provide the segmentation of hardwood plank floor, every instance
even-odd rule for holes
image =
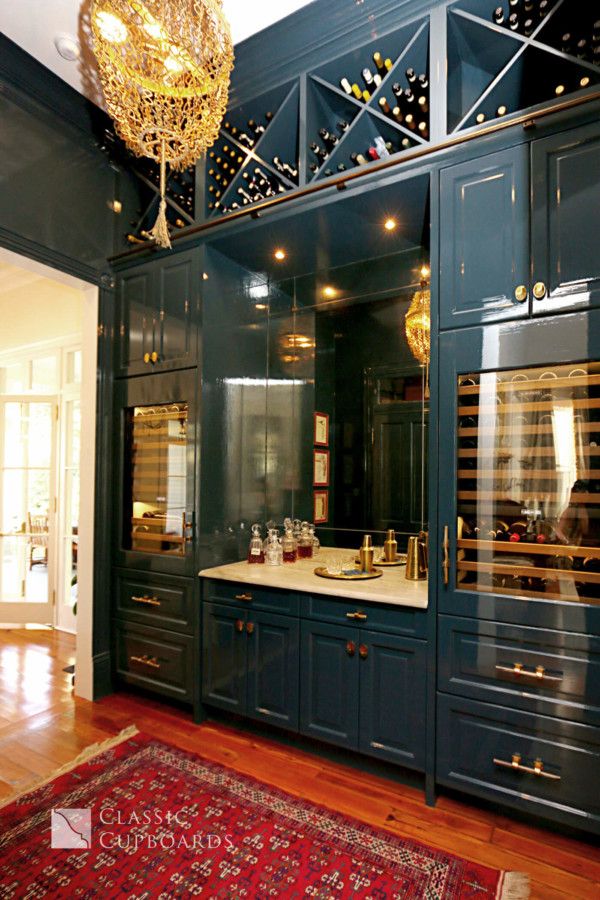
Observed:
[[[600,895],[600,854],[596,840],[581,840],[530,825],[450,797],[441,796],[435,809],[425,806],[422,791],[336,763],[286,745],[210,721],[198,726],[193,723],[191,715],[157,701],[143,699],[133,694],[120,693],[94,704],[73,697],[70,675],[62,669],[74,661],[74,638],[56,631],[0,630],[0,798],[7,797],[74,758],[85,747],[112,735],[131,724],[152,735],[263,780],[282,789],[397,834],[410,837],[489,866],[529,872],[532,880],[532,900],[589,900]]]

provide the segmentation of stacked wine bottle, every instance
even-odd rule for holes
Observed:
[[[500,5],[493,11],[492,20],[495,24],[504,26],[514,33],[520,33],[527,37],[531,36],[542,20],[548,15],[554,4],[553,0],[508,0],[507,5]]]
[[[406,73],[407,87],[403,87],[399,82],[395,82],[391,88],[392,96],[389,101],[385,95],[378,99],[379,110],[393,121],[414,132],[424,139],[429,139],[429,80],[427,74],[417,74],[413,68],[407,68]]]
[[[364,89],[358,82],[352,82],[346,77],[342,77],[340,81],[340,85],[343,91],[348,95],[361,102],[368,103],[371,99],[374,93],[380,86],[387,75],[392,69],[394,64],[391,58],[385,57],[377,50],[372,57],[375,70],[374,72],[368,67],[363,68],[360,77],[365,85]]]

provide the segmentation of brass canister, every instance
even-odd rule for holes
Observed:
[[[360,570],[363,572],[373,572],[374,568],[374,550],[371,535],[365,535],[363,539],[363,543],[359,551],[359,556]]]
[[[425,551],[423,543],[415,536],[411,536],[408,541],[406,571],[405,577],[409,580],[424,580],[427,576],[427,569],[425,559]]]
[[[395,533],[393,529],[389,529],[384,544],[384,559],[388,562],[395,562],[397,555],[397,542],[395,537]]]

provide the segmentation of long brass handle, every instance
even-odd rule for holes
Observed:
[[[359,611],[353,612],[347,612],[345,616],[349,619],[363,621],[367,620],[367,614]]]
[[[130,662],[141,664],[154,669],[160,669],[161,665],[155,657],[148,657],[147,655],[141,656],[132,655],[130,658]]]
[[[241,601],[252,601],[252,595],[248,593],[243,593],[241,594],[235,595],[235,599]]]
[[[244,624],[243,620],[239,619],[237,619],[235,623],[235,628],[238,633],[242,633],[244,630]]]
[[[501,665],[499,664],[495,666],[496,672],[509,674],[515,676],[535,679],[542,682],[557,684],[563,681],[562,675],[558,676],[554,676],[546,674],[545,666],[537,665],[533,670],[526,669],[523,664],[518,662],[510,666]]]
[[[442,544],[443,554],[442,565],[443,581],[444,585],[448,585],[449,581],[449,570],[450,566],[449,547],[449,532],[448,525],[444,525],[443,540]]]
[[[352,641],[347,641],[346,646],[346,651],[349,656],[352,657],[355,655],[356,647],[355,643]]]
[[[365,644],[360,644],[359,647],[359,657],[362,659],[366,659],[368,656],[368,648]]]
[[[493,763],[499,767],[508,768],[523,774],[527,774],[545,778],[549,780],[557,781],[561,781],[561,776],[544,771],[544,765],[541,758],[536,758],[532,767],[521,764],[521,754],[517,753],[512,755],[512,760],[508,761],[494,758]]]
[[[543,299],[547,293],[547,287],[543,282],[539,281],[534,284],[533,289],[533,294],[536,299],[539,300]]]
[[[136,603],[156,607],[161,607],[161,602],[157,597],[141,596],[131,595],[131,600]]]

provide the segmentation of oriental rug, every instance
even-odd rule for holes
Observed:
[[[112,740],[89,749],[50,780],[11,800],[0,811],[0,898],[123,898],[129,900],[166,900],[197,895],[210,900],[313,898],[325,900],[522,900],[529,895],[527,875],[499,871],[364,824],[288,794],[249,777],[142,734],[131,727]]]

